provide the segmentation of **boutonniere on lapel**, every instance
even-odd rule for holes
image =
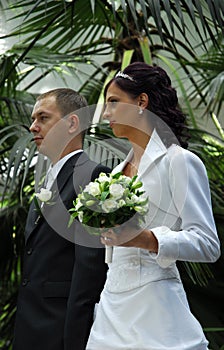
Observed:
[[[35,224],[37,224],[39,220],[42,215],[42,213],[41,208],[42,208],[44,204],[51,205],[55,204],[54,203],[49,201],[52,199],[52,195],[53,195],[52,191],[44,188],[41,188],[39,193],[35,193],[34,198],[34,203],[39,214],[35,222]]]

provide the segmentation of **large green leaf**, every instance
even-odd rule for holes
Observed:
[[[199,88],[204,98],[199,101],[199,107],[201,103],[206,104],[206,110],[204,110],[208,113],[213,112],[219,114],[223,105],[224,99],[224,62],[223,58],[224,52],[224,45],[222,40],[218,48],[211,46],[207,53],[205,53],[201,56],[192,61],[185,61],[185,65],[187,65],[194,68],[195,80],[194,88],[190,96],[191,99],[196,99]]]

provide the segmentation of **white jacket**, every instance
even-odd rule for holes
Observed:
[[[150,206],[149,213],[147,217],[147,226],[154,234],[158,240],[159,246],[158,254],[149,253],[156,261],[160,267],[165,268],[173,264],[176,260],[196,262],[214,262],[220,257],[220,243],[218,238],[212,211],[209,184],[205,167],[201,160],[193,153],[174,144],[167,149],[155,130],[152,135],[140,162],[138,173],[138,177],[143,183],[144,188],[149,198]],[[121,171],[132,157],[133,151],[131,150],[126,159],[113,170],[114,173]]]

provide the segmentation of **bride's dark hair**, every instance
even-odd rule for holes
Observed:
[[[176,90],[171,85],[171,81],[165,70],[158,66],[152,66],[142,62],[134,62],[125,68],[123,72],[114,77],[107,85],[104,92],[105,97],[109,86],[114,81],[118,87],[134,98],[138,97],[142,93],[146,93],[149,98],[149,103],[147,109],[155,114],[158,118],[154,118],[155,120],[154,126],[160,135],[160,136],[167,147],[174,143],[176,138],[182,147],[187,148],[188,144],[187,141],[189,137],[187,132],[186,117],[178,106],[178,100]],[[156,123],[156,119],[158,119],[158,123],[159,125],[159,118],[173,131],[173,138],[170,132],[167,133],[163,131],[161,136],[160,129]]]

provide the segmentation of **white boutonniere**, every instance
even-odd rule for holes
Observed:
[[[51,190],[43,188],[41,188],[39,193],[35,193],[34,198],[34,202],[37,210],[39,214],[35,222],[35,224],[37,224],[39,220],[42,215],[41,208],[43,205],[44,204],[52,205],[54,203],[49,202],[52,197],[52,193],[53,194]],[[41,201],[41,206],[40,204]]]
[[[35,193],[35,195],[40,201],[45,203],[49,202],[49,201],[52,197],[52,191],[49,190],[44,188],[41,188],[39,193]]]

